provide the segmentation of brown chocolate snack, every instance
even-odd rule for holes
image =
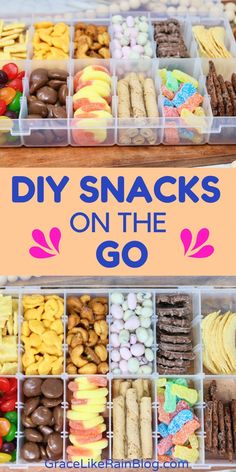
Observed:
[[[204,417],[205,432],[206,434],[205,446],[207,451],[212,451],[213,444],[212,443],[213,429],[212,431],[213,421],[213,403],[212,401],[208,401],[206,404],[205,412]]]
[[[180,23],[176,20],[169,20],[159,21],[154,24],[154,38],[157,44],[156,53],[158,57],[171,57],[188,58],[189,54],[182,35]]]
[[[213,424],[212,441],[212,448],[214,453],[217,453],[218,449],[218,434],[219,430],[218,411],[218,402],[217,400],[213,400],[213,405],[212,420]]]
[[[233,450],[234,452],[233,444],[232,425],[230,410],[230,409],[229,405],[225,405],[224,410],[225,421],[226,439],[226,446],[228,459],[231,463],[233,460]]]
[[[234,398],[231,403],[231,411],[232,423],[233,431],[234,449],[235,454],[236,452],[236,401]]]
[[[21,415],[22,430],[25,436],[25,441],[21,450],[21,456],[25,461],[34,462],[48,460],[58,460],[62,458],[63,453],[61,433],[63,429],[63,410],[61,406],[63,399],[63,381],[58,378],[52,377],[45,379],[32,378],[26,379],[23,383],[23,402],[25,399],[25,405],[24,410]]]
[[[191,329],[192,307],[191,298],[185,294],[164,294],[157,296],[157,314],[158,318],[157,331],[157,335],[158,351],[157,356],[158,372],[164,374],[177,374],[188,373],[192,361],[195,357],[193,350],[191,334]]]
[[[160,350],[164,351],[183,352],[192,352],[192,345],[191,343],[187,344],[176,344],[159,342],[159,346]]]
[[[212,110],[214,116],[236,116],[236,74],[232,74],[231,81],[225,80],[221,74],[217,75],[216,69],[213,61],[209,61],[209,72],[207,76],[206,83],[207,90],[210,98]]]
[[[225,455],[226,449],[226,434],[225,430],[224,411],[224,407],[222,401],[219,400],[218,403],[218,417],[219,431],[218,435],[219,447],[219,454],[223,456]]]
[[[32,118],[35,114],[36,119],[38,114],[42,118],[50,118],[66,119],[67,115],[66,108],[66,98],[68,94],[67,81],[68,74],[66,71],[55,69],[49,70],[41,68],[32,72],[29,80],[30,84],[30,89],[28,99],[28,117]],[[38,137],[40,141],[37,141],[37,134],[35,144],[49,144],[60,140],[57,132],[51,136],[51,142],[49,136],[46,137],[48,132],[45,130],[45,138],[46,143],[41,142],[40,134]]]

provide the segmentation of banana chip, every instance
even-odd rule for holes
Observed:
[[[193,26],[193,33],[198,44],[199,52],[201,57],[214,58],[228,58],[232,57],[231,53],[227,49],[225,45],[225,32],[224,28],[219,26],[208,28],[201,25]]]
[[[203,320],[202,325],[203,353],[203,362],[206,369],[213,374],[236,374],[236,349],[235,345],[236,325],[236,313],[232,313],[228,312],[223,314],[220,312],[209,313]]]

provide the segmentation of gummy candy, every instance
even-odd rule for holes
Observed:
[[[193,405],[197,402],[198,398],[198,394],[197,390],[193,389],[183,386],[173,383],[171,389],[172,393],[176,395],[180,398],[187,401],[188,402]]]
[[[179,108],[181,105],[185,104],[188,99],[196,93],[196,88],[190,83],[185,83],[182,87],[176,94],[172,102],[176,108]]]
[[[15,79],[17,77],[18,73],[18,66],[16,64],[12,63],[7,63],[9,64],[4,65],[2,69],[7,75],[9,80]]]
[[[176,395],[173,394],[171,388],[172,384],[171,382],[167,382],[166,386],[165,395],[165,400],[164,407],[165,411],[169,413],[173,413],[175,411],[176,407]]]
[[[168,430],[170,434],[174,434],[178,432],[184,425],[187,422],[192,420],[193,418],[193,413],[189,410],[186,409],[181,411],[173,418],[168,426]]]
[[[166,453],[172,446],[173,444],[172,440],[172,436],[169,434],[168,436],[160,440],[160,442],[158,444],[158,454],[162,455]]]
[[[188,422],[181,428],[182,429],[172,436],[173,444],[180,445],[184,445],[187,441],[188,440],[190,435],[194,433],[199,427],[200,425],[199,421],[197,421],[194,419]]]
[[[166,87],[173,92],[176,92],[179,88],[179,84],[178,80],[174,77],[173,73],[169,71],[167,71],[167,74]]]
[[[167,425],[164,423],[160,423],[158,426],[158,431],[160,435],[164,438],[168,436],[169,434]]]
[[[197,89],[199,84],[197,80],[191,76],[179,70],[173,70],[173,72],[172,73],[174,78],[178,81],[182,83],[190,83]]]
[[[173,453],[174,458],[175,458],[188,461],[190,463],[188,464],[194,463],[196,462],[199,456],[199,452],[197,449],[193,449],[183,446],[178,446],[175,446]]]

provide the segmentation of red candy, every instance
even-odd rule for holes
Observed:
[[[15,378],[9,378],[10,387],[7,393],[9,395],[11,395],[17,391],[17,379]]]
[[[16,394],[13,394],[12,396],[8,398],[4,397],[0,403],[0,410],[5,413],[8,412],[12,411],[16,408],[16,404],[17,398]]]
[[[162,439],[161,440],[158,444],[158,454],[163,455],[173,446],[172,437],[173,436],[169,434],[168,436]]]
[[[5,393],[9,392],[10,388],[10,380],[7,378],[5,378],[1,377],[0,380],[0,391],[1,393]],[[0,102],[0,107],[1,105],[1,100]]]
[[[17,76],[19,72],[18,70],[18,66],[16,64],[12,63],[7,63],[9,64],[4,65],[2,69],[7,75],[9,80],[15,79]]]
[[[16,90],[17,91],[23,92],[23,83],[21,78],[18,77],[14,79],[8,83],[9,87],[10,87]]]

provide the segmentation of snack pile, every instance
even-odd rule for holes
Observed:
[[[18,367],[18,346],[17,348],[18,340],[18,301],[9,295],[4,296],[0,294],[0,375],[13,375],[17,373]]]
[[[0,377],[0,443],[0,463],[16,462],[16,444],[17,422],[18,417],[16,409],[17,395],[17,380],[13,378]]]
[[[158,390],[158,431],[159,435],[158,446],[158,460],[161,462],[169,462],[173,460],[183,460],[187,461],[191,464],[196,463],[199,457],[199,450],[198,439],[195,432],[200,428],[200,423],[198,418],[192,409],[198,400],[198,393],[196,389],[190,388],[186,379],[183,378],[173,379],[160,378],[157,382]]]
[[[27,45],[29,37],[28,30],[25,23],[21,22],[7,23],[3,20],[0,19],[0,60],[8,60],[27,59]]]
[[[77,59],[93,58],[102,59],[110,59],[110,36],[108,31],[108,27],[104,25],[96,25],[84,23],[78,23],[75,25],[74,48],[74,58]]]
[[[67,448],[68,459],[74,462],[83,460],[84,464],[89,460],[100,461],[102,458],[102,451],[108,447],[108,440],[103,435],[106,431],[106,426],[104,418],[106,407],[108,391],[107,386],[107,379],[99,377],[78,377],[68,384],[68,388],[72,393],[72,398],[70,404],[70,408],[67,412],[67,418],[69,421],[69,440],[71,444]]]
[[[222,401],[218,392],[217,382],[213,379],[207,389],[206,398],[205,397],[206,402],[204,419],[206,436],[205,443],[205,448],[208,454],[214,454],[215,458],[225,459],[231,462],[234,460],[236,451],[236,400],[235,398],[228,401]],[[225,390],[225,385],[222,389]]]
[[[202,25],[197,25],[192,28],[199,49],[199,53],[201,57],[212,58],[228,58],[232,57],[231,53],[228,50],[225,45],[225,28],[218,26],[208,28]]]
[[[85,294],[79,297],[73,296],[68,297],[67,302],[68,323],[67,328],[67,342],[68,346],[67,369],[67,374],[107,374],[109,370],[107,344],[108,346],[108,325],[106,318],[108,311],[108,299],[105,297],[92,297],[89,295]]]
[[[127,16],[126,18],[121,15],[114,15],[112,18],[113,35],[112,46],[112,57],[115,59],[124,59],[137,60],[141,58],[145,58],[149,59],[153,57],[153,52],[152,45],[149,34],[149,29],[148,18],[145,16]]]
[[[48,21],[43,21],[34,24],[35,31],[33,39],[33,59],[41,59],[39,60],[48,59],[56,60],[61,59],[66,59],[69,57],[70,33],[69,26],[64,23],[55,23]]]
[[[141,374],[150,375],[153,370],[153,365],[154,355],[152,347],[154,341],[152,325],[152,316],[154,312],[152,296],[150,292],[136,294],[132,292],[125,294],[118,292],[111,293],[111,300],[110,313],[112,317],[111,334],[111,371],[115,374]]]
[[[183,36],[181,29],[181,25],[179,21],[175,19],[171,19],[167,20],[159,21],[153,24],[154,28],[154,38],[156,42],[156,57],[169,57],[188,58],[190,57]]]
[[[209,61],[209,72],[207,76],[206,83],[208,93],[210,97],[211,104],[212,110],[214,116],[236,116],[236,73],[232,73],[231,80],[224,80],[224,78],[221,74],[217,74],[215,65],[214,65],[213,61]]]
[[[191,325],[193,316],[192,309],[192,299],[187,295],[164,295],[158,295],[156,303],[158,320],[157,329],[157,341],[158,345],[157,360],[157,367],[159,374],[169,375],[172,374],[176,375],[187,374],[191,368],[195,356],[193,351],[192,334],[192,329]]]
[[[236,313],[226,312],[225,314],[218,311],[209,314],[203,318],[202,323],[203,358],[203,362],[206,369],[213,374],[236,374],[236,349],[235,344],[236,322]]]
[[[40,119],[45,118],[52,119],[56,118],[61,119],[67,119],[66,104],[66,98],[68,94],[67,80],[68,76],[68,71],[57,69],[52,69],[48,70],[43,68],[37,68],[31,74],[29,80],[29,86],[30,86],[28,99],[28,118],[33,119],[35,118]]]
[[[13,63],[7,63],[0,70],[0,117],[4,122],[8,119],[4,117],[8,117],[10,119],[15,119],[19,117],[20,108],[21,104],[21,100],[23,89],[23,79],[25,75],[25,71],[19,71],[17,64]]]
[[[24,443],[20,450],[21,458],[28,462],[35,462],[51,460],[58,460],[63,458],[63,442],[61,434],[63,430],[63,409],[61,405],[63,398],[63,380],[56,378],[49,378],[45,379],[35,378],[29,378],[23,381],[23,393],[24,409],[21,413],[21,420],[24,436]]]
[[[113,389],[113,460],[134,459],[150,459],[153,457],[152,434],[152,409],[151,386],[150,382],[144,379],[130,380],[118,380],[113,380],[112,391]]]
[[[64,299],[56,295],[34,295],[27,295],[23,296],[23,322],[21,328],[21,338],[24,348],[24,353],[22,356],[22,372],[27,375],[59,375],[63,372],[64,364],[63,350],[62,345],[64,338],[64,329],[62,319],[64,312]]]
[[[204,133],[205,121],[205,112],[202,106],[204,98],[199,92],[198,89],[199,85],[198,80],[182,71],[177,69],[170,71],[166,69],[160,69],[159,74],[162,81],[161,90],[163,98],[163,110],[165,118],[182,118],[183,128],[177,129],[174,121],[168,123],[168,128],[165,129],[165,141],[169,144],[178,144],[181,138],[182,139],[188,142],[199,143],[202,141],[202,134]],[[185,124],[189,128],[184,128]]]
[[[110,121],[113,119],[111,106],[112,84],[111,74],[107,68],[101,65],[91,65],[77,72],[74,78],[74,89],[73,102],[74,118],[76,118],[73,122],[74,127],[72,130],[73,139],[76,144],[85,145],[98,145],[104,143],[108,136],[108,132],[107,128]]]
[[[118,118],[122,120],[131,118],[140,119],[147,118],[154,119],[159,116],[157,101],[157,96],[153,79],[150,77],[145,77],[144,74],[139,73],[139,74],[133,72],[128,74],[123,78],[118,81],[117,92],[118,90]],[[136,144],[134,145],[155,144],[157,137],[157,133],[151,128],[144,127],[140,129],[136,128],[120,130],[119,137],[120,144],[127,145]]]

